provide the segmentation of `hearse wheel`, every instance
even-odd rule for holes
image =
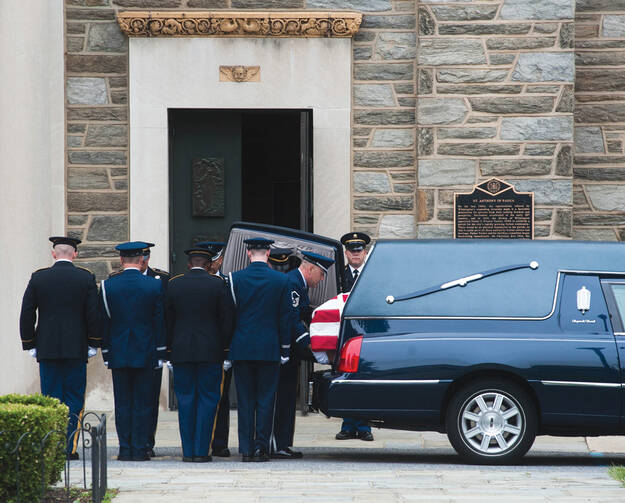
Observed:
[[[455,450],[470,462],[481,464],[503,464],[515,461],[522,457],[532,446],[537,432],[537,412],[533,400],[523,388],[514,382],[497,379],[480,379],[466,385],[454,394],[449,404],[446,417],[446,425],[448,437]]]

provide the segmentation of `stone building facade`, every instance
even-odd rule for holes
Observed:
[[[314,11],[347,9],[364,13],[363,21],[352,41],[352,124],[351,187],[351,226],[381,238],[421,238],[452,237],[453,193],[469,191],[474,184],[495,176],[535,195],[535,238],[619,239],[623,221],[623,127],[622,96],[625,4],[614,0],[502,0],[476,1],[420,0],[65,0],[66,35],[67,231],[84,240],[82,256],[100,277],[108,273],[116,260],[111,245],[128,237],[128,182],[129,164],[128,39],[120,30],[116,17],[121,10],[183,10],[191,13],[214,9]]]

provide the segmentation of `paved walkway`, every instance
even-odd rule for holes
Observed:
[[[296,461],[274,460],[267,463],[241,463],[236,448],[236,414],[233,412],[230,444],[234,457],[217,459],[207,464],[182,463],[176,412],[161,413],[157,435],[157,458],[147,463],[121,462],[114,460],[117,448],[114,425],[109,422],[109,486],[121,489],[113,503],[147,503],[208,501],[237,503],[275,501],[304,502],[358,503],[407,502],[534,502],[625,502],[625,488],[607,475],[608,467],[613,464],[625,465],[625,437],[606,437],[597,439],[540,437],[520,466],[490,467],[462,465],[443,434],[374,429],[375,442],[363,442],[359,440],[335,441],[334,436],[340,426],[340,421],[315,414],[297,418],[295,445],[304,452],[304,459]],[[72,480],[78,480],[78,465],[72,468]]]

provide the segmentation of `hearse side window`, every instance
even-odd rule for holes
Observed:
[[[604,291],[610,312],[610,316],[615,332],[620,333],[624,332],[624,326],[623,321],[625,317],[625,282],[610,282],[604,281],[603,283]]]

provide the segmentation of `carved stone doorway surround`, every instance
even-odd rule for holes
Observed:
[[[219,11],[213,12],[133,11],[119,13],[118,22],[129,38],[130,180],[130,239],[158,240],[159,245],[153,253],[154,264],[168,264],[169,167],[167,110],[172,108],[313,109],[313,185],[314,231],[334,238],[349,230],[351,201],[351,38],[360,26],[362,15],[354,12],[285,12]],[[220,81],[220,66],[260,66],[260,81],[228,82]]]

